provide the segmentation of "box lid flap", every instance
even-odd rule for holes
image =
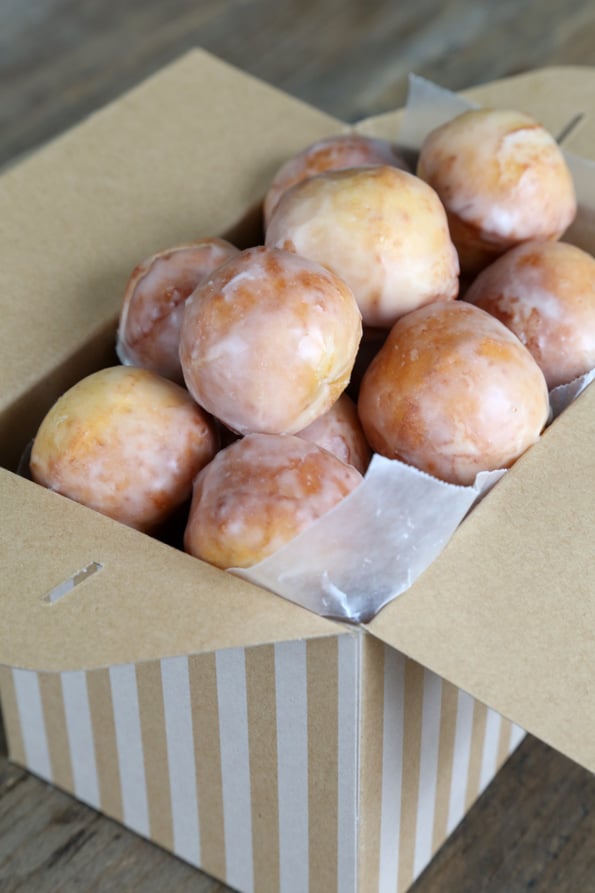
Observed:
[[[7,172],[0,178],[0,262],[2,269],[0,348],[2,388],[0,395],[0,445],[3,463],[13,464],[52,401],[67,386],[105,357],[99,344],[112,343],[125,285],[134,266],[151,253],[200,236],[240,233],[242,221],[252,218],[277,167],[306,143],[341,129],[336,120],[196,49]],[[2,471],[0,485],[3,520],[0,548],[2,554],[0,662],[49,669],[98,666],[191,651],[331,634],[341,628],[161,544]],[[84,583],[50,607],[41,601],[43,594],[87,568]],[[176,599],[175,615],[163,603],[173,586]],[[90,574],[95,562],[102,565],[101,572]]]
[[[564,132],[568,124],[573,122],[572,129],[564,140],[564,147],[576,153],[593,157],[592,139],[594,124],[591,119],[593,112],[593,92],[595,88],[595,68],[582,66],[555,66],[528,72],[466,89],[460,95],[481,105],[514,108],[532,114],[557,137]],[[399,124],[404,112],[403,108],[370,117],[359,122],[354,129],[370,135],[394,139],[398,134]]]
[[[154,252],[197,237],[226,234],[255,210],[279,164],[305,144],[341,128],[334,119],[196,49],[0,177],[0,265],[2,272],[0,347],[2,388],[0,394],[0,445],[3,463],[14,465],[21,424],[25,438],[32,436],[28,420],[40,415],[70,381],[63,367],[78,349],[114,326],[129,275],[137,263]],[[19,401],[35,392],[35,397],[18,411]],[[83,365],[79,356],[78,376]]]
[[[595,716],[593,712],[593,682],[595,671],[595,451],[595,388],[591,387],[557,420],[532,449],[521,458],[463,523],[441,555],[407,592],[383,609],[367,627],[371,633],[465,690],[595,772]]]
[[[227,648],[340,634],[345,628],[109,519],[33,483],[1,470],[3,522],[0,538],[0,612],[0,664],[36,669],[65,670],[99,667]],[[61,596],[53,603],[47,598]]]
[[[595,718],[593,714],[593,680],[595,672],[595,453],[595,388],[591,387],[562,415],[463,523],[445,550],[410,590],[386,607],[367,627],[371,633],[475,696],[595,772]],[[577,155],[595,158],[595,69],[578,67],[561,67],[532,72],[466,91],[464,95],[480,104],[518,108],[533,114],[556,135],[575,122],[563,146]],[[386,114],[363,123],[362,129],[373,134],[394,136],[398,129],[398,114]]]

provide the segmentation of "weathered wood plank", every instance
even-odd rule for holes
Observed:
[[[589,64],[595,61],[595,19],[592,0],[572,0],[566,4],[540,0],[502,0],[498,3],[485,2],[420,0],[413,4],[394,3],[389,0],[335,0],[276,3],[266,0],[220,4],[215,0],[172,0],[167,5],[154,0],[133,0],[125,4],[55,0],[31,0],[26,4],[4,0],[0,15],[0,163],[47,140],[193,46],[200,45],[244,69],[346,120],[384,111],[402,102],[410,69],[457,89],[540,65],[565,63]]]

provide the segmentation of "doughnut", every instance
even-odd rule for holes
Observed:
[[[297,183],[326,171],[373,165],[391,165],[408,171],[407,163],[401,158],[394,145],[386,140],[368,137],[352,132],[326,138],[312,144],[285,162],[277,172],[266,195],[263,206],[265,225],[269,222],[273,212],[281,197],[287,190]]]
[[[561,242],[529,242],[510,250],[481,272],[466,293],[465,300],[483,309],[504,323],[528,349],[544,373],[549,389],[567,383],[595,367],[595,259],[588,253],[572,245]]]
[[[478,472],[508,467],[537,440],[548,419],[549,401],[546,383],[542,372],[526,348],[502,323],[471,304],[458,301],[427,306],[414,311],[396,323],[383,346],[364,375],[358,401],[358,410],[364,431],[372,448],[386,457],[399,459],[447,482],[465,485],[472,484]]]
[[[297,436],[310,442],[314,443],[327,450],[347,464],[352,465],[363,475],[369,464],[371,456],[371,449],[366,440],[357,412],[356,405],[350,397],[344,393],[328,411],[317,419],[306,428],[299,432]]]
[[[353,291],[366,326],[389,328],[400,316],[427,303],[454,299],[458,292],[458,259],[449,234],[445,211],[434,190],[414,175],[393,167],[377,166],[328,172],[299,183],[282,197],[273,214],[266,235],[266,245],[297,253],[319,263],[341,277]]]
[[[124,365],[101,370],[81,380],[60,397],[42,421],[32,447],[30,466],[33,479],[40,484],[136,529],[149,531],[161,522],[190,496],[194,477],[215,453],[218,445],[212,422],[182,387],[147,370]]]
[[[446,209],[452,238],[458,252],[462,273],[475,274],[509,248],[530,240],[557,240],[576,217],[576,201],[573,181],[561,151],[551,134],[533,118],[521,112],[502,109],[478,109],[465,112],[428,134],[421,147],[417,170],[418,175],[435,189]]]
[[[181,331],[180,356],[186,386],[198,403],[236,433],[290,434],[301,430],[329,409],[348,384],[361,336],[361,316],[352,292],[338,277],[313,262],[287,252],[260,247],[246,250],[219,268],[204,285],[195,290],[188,300]]]
[[[185,551],[221,568],[252,566],[272,554],[299,534],[351,492],[363,480],[358,471],[316,445],[291,435],[251,434],[220,451],[196,478],[184,543]]]
[[[194,289],[225,261],[239,253],[233,245],[219,238],[205,238],[160,252],[146,259],[135,268],[125,289],[116,342],[116,353],[122,363],[146,368],[179,383],[183,380],[178,354],[180,333],[185,301]]]

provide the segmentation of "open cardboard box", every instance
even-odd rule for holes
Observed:
[[[0,668],[2,703],[12,759],[241,891],[403,891],[410,885],[528,729],[585,766],[595,770],[595,720],[592,708],[595,659],[595,553],[591,539],[595,514],[595,388],[587,389],[467,518],[444,551],[412,587],[364,626],[334,623],[62,498],[11,472],[51,401],[82,375],[112,362],[115,324],[125,281],[140,257],[195,236],[249,231],[260,199],[278,165],[301,146],[341,128],[340,123],[196,50],[3,176],[0,182],[2,276],[0,490],[2,508]],[[565,146],[587,157],[595,145],[595,71],[567,67],[540,71],[472,90],[467,94],[480,103],[511,106],[531,112],[556,134],[577,112],[584,115]],[[399,112],[362,123],[365,132],[396,136]],[[51,604],[46,595],[61,588],[73,591]]]

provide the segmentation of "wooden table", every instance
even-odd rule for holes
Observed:
[[[479,0],[417,0],[409,4],[378,0],[306,0],[281,3],[270,0],[181,0],[117,3],[113,0],[26,0],[4,0],[0,6],[0,165],[38,146],[194,45],[199,45],[243,69],[348,121],[401,105],[410,69],[455,90],[542,65],[595,63],[595,5],[593,0]],[[595,778],[534,739],[527,738],[414,887],[415,893],[567,893],[595,892]],[[0,890],[4,893],[89,891],[189,891],[213,893],[227,889],[112,822],[8,763],[5,742],[0,734]]]

